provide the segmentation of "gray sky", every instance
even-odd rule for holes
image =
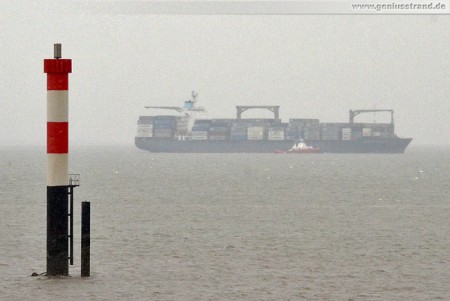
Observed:
[[[70,145],[100,144],[134,144],[137,116],[149,113],[144,105],[179,105],[190,96],[192,90],[199,91],[199,103],[206,107],[210,118],[235,118],[235,105],[281,105],[280,116],[285,122],[290,118],[318,118],[323,122],[347,122],[349,109],[387,108],[396,110],[396,133],[402,137],[414,137],[413,145],[431,144],[450,145],[450,15],[298,15],[250,16],[118,14],[93,13],[86,5],[61,6],[54,1],[1,1],[0,6],[0,145],[46,145],[46,76],[43,72],[43,59],[53,57],[53,43],[62,43],[63,57],[73,59],[73,72],[70,76],[69,93]],[[269,118],[270,112],[256,111],[243,116]],[[376,115],[376,121],[389,121],[389,115]],[[371,114],[355,120],[372,121],[375,117]]]

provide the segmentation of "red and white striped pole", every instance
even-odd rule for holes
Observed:
[[[47,149],[48,167],[47,176],[47,276],[68,276],[69,268],[68,235],[68,124],[68,75],[72,70],[72,63],[71,59],[61,59],[61,44],[54,44],[54,59],[44,59],[44,72],[47,73]]]

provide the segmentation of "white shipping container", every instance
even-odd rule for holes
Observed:
[[[194,140],[207,140],[208,138],[208,132],[206,131],[192,131],[191,134],[191,139]]]
[[[351,128],[342,128],[342,134],[347,133],[351,133]]]
[[[342,140],[351,140],[352,136],[351,129],[349,128],[345,128],[343,129],[342,130]]]
[[[268,140],[284,140],[285,136],[285,132],[282,130],[272,130],[268,132]]]
[[[263,134],[261,133],[256,133],[252,132],[254,133],[248,133],[247,138],[249,140],[263,140]]]
[[[372,134],[372,129],[370,128],[363,128],[362,131],[362,136],[365,137],[370,137]]]
[[[281,137],[277,136],[279,137],[275,136],[271,136],[273,137],[269,137],[268,140],[276,141],[280,141],[285,140],[284,137]]]
[[[279,134],[277,135],[282,134],[284,135],[285,131],[282,129],[271,129],[273,130],[269,130],[268,133],[269,134]]]
[[[285,140],[285,136],[283,132],[283,134],[270,134],[269,132],[268,139],[269,140]]]
[[[153,133],[151,132],[143,133],[139,133],[139,131],[136,135],[136,137],[140,137],[144,138],[149,137],[149,138],[153,137]]]
[[[137,129],[137,133],[152,133],[153,131],[153,126],[151,125],[138,125]]]
[[[138,125],[138,128],[153,129],[153,125],[151,124],[142,124]]]
[[[249,132],[262,133],[264,132],[264,127],[248,127],[247,131]]]
[[[262,127],[248,127],[247,132],[248,141],[249,140],[262,140],[264,136],[264,128]]]

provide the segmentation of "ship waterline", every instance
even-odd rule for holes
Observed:
[[[178,140],[156,139],[141,137],[135,137],[135,145],[140,149],[152,152],[173,153],[273,153],[280,149],[289,149],[294,142],[290,140],[277,141],[263,140],[232,141],[217,141],[205,140],[201,141],[193,140]],[[306,140],[306,143],[316,146],[320,148],[321,153],[403,153],[411,141],[411,138],[392,138],[388,139],[370,140],[348,141],[320,141]]]

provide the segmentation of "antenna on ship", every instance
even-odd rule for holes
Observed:
[[[192,99],[193,100],[189,101],[190,103],[191,101],[192,105],[189,109],[189,111],[201,112],[205,112],[206,111],[204,107],[202,106],[196,107],[195,105],[197,101],[198,96],[198,92],[192,91],[191,95]]]
[[[194,91],[193,90],[191,95],[192,97],[192,102],[195,103],[196,103],[196,100],[198,96],[198,95],[199,94]]]

